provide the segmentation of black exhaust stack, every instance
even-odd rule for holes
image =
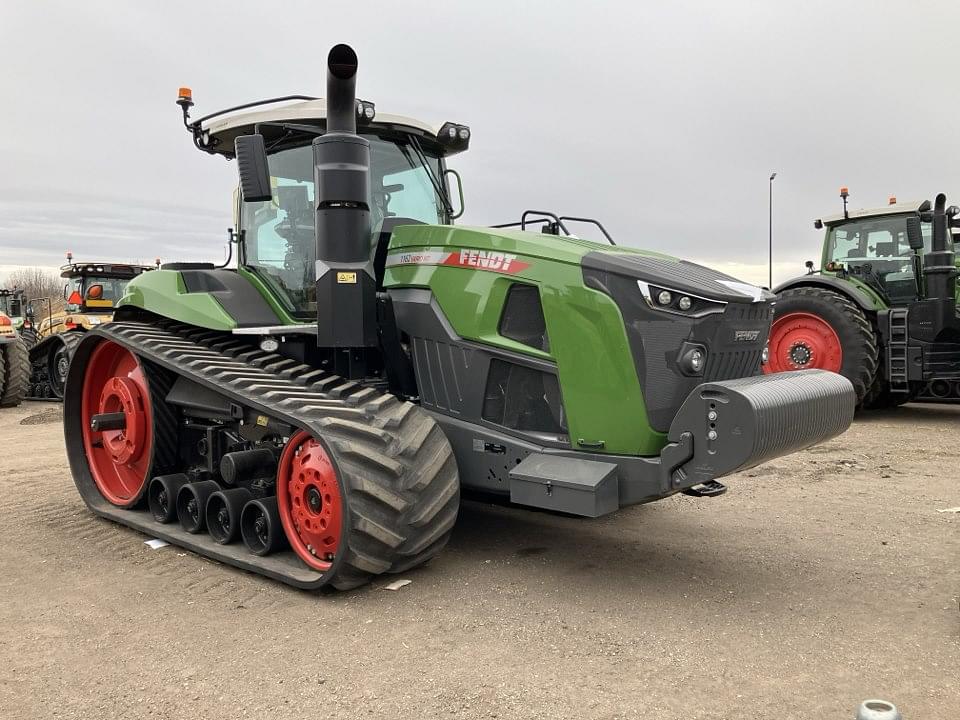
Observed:
[[[944,301],[950,303],[955,302],[956,278],[955,254],[952,249],[950,238],[951,215],[946,208],[946,196],[942,193],[936,196],[933,210],[931,251],[924,256],[924,272],[926,280],[926,298]]]
[[[316,288],[318,329],[317,345],[326,348],[364,348],[377,346],[376,288],[371,249],[371,222],[368,201],[370,194],[370,150],[368,141],[356,134],[356,98],[355,93],[357,57],[353,49],[343,43],[332,48],[328,56],[326,133],[313,141],[316,197]]]

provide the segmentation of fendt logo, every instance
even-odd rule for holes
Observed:
[[[459,251],[457,262],[451,263],[449,258],[444,264],[456,264],[462,266],[475,267],[488,270],[506,272],[514,272],[519,271],[512,269],[515,264],[523,265],[522,269],[529,266],[525,263],[517,263],[515,255],[492,251],[469,250],[465,249]]]
[[[734,342],[754,342],[759,338],[760,332],[759,330],[734,330],[734,334],[733,336]]]
[[[386,267],[394,267],[400,265],[434,265],[451,266],[512,274],[520,272],[530,267],[530,263],[518,260],[516,255],[502,252],[470,249],[463,249],[453,252],[427,251],[400,253],[389,256],[386,263]]]

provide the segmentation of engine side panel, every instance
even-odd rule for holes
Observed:
[[[126,293],[118,304],[118,308],[134,308],[143,309],[164,317],[207,329],[228,331],[238,327],[278,325],[281,321],[259,291],[243,276],[231,270],[161,270],[141,274],[127,285]]]

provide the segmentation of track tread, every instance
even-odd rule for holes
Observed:
[[[459,476],[450,443],[431,417],[416,406],[363,385],[239,343],[235,336],[189,328],[171,321],[117,321],[94,332],[136,351],[147,370],[151,393],[163,397],[178,373],[214,388],[245,405],[300,427],[322,440],[339,472],[344,491],[346,521],[338,557],[323,583],[342,590],[360,586],[378,574],[405,571],[429,560],[444,547],[452,531],[459,508]],[[167,403],[154,401],[154,408],[171,413],[156,422],[159,432],[176,432],[176,419]],[[162,438],[157,444],[158,452],[168,445]]]

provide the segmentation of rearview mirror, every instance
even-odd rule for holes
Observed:
[[[458,172],[455,170],[449,168],[444,171],[444,178],[455,177],[457,182],[457,189],[459,200],[459,210],[450,215],[450,219],[453,220],[457,219],[463,215],[465,208],[464,197],[462,185],[462,180]],[[447,187],[449,188],[450,184],[447,180]]]
[[[25,318],[32,322],[35,317],[35,311],[32,303],[28,304],[25,310]]]
[[[920,250],[924,248],[924,243],[921,228],[921,220],[919,216],[915,215],[906,218],[906,229],[909,246],[913,250]]]
[[[235,149],[242,196],[244,202],[252,202],[271,201],[272,197],[268,161],[263,136],[259,134],[238,136],[235,140]]]

